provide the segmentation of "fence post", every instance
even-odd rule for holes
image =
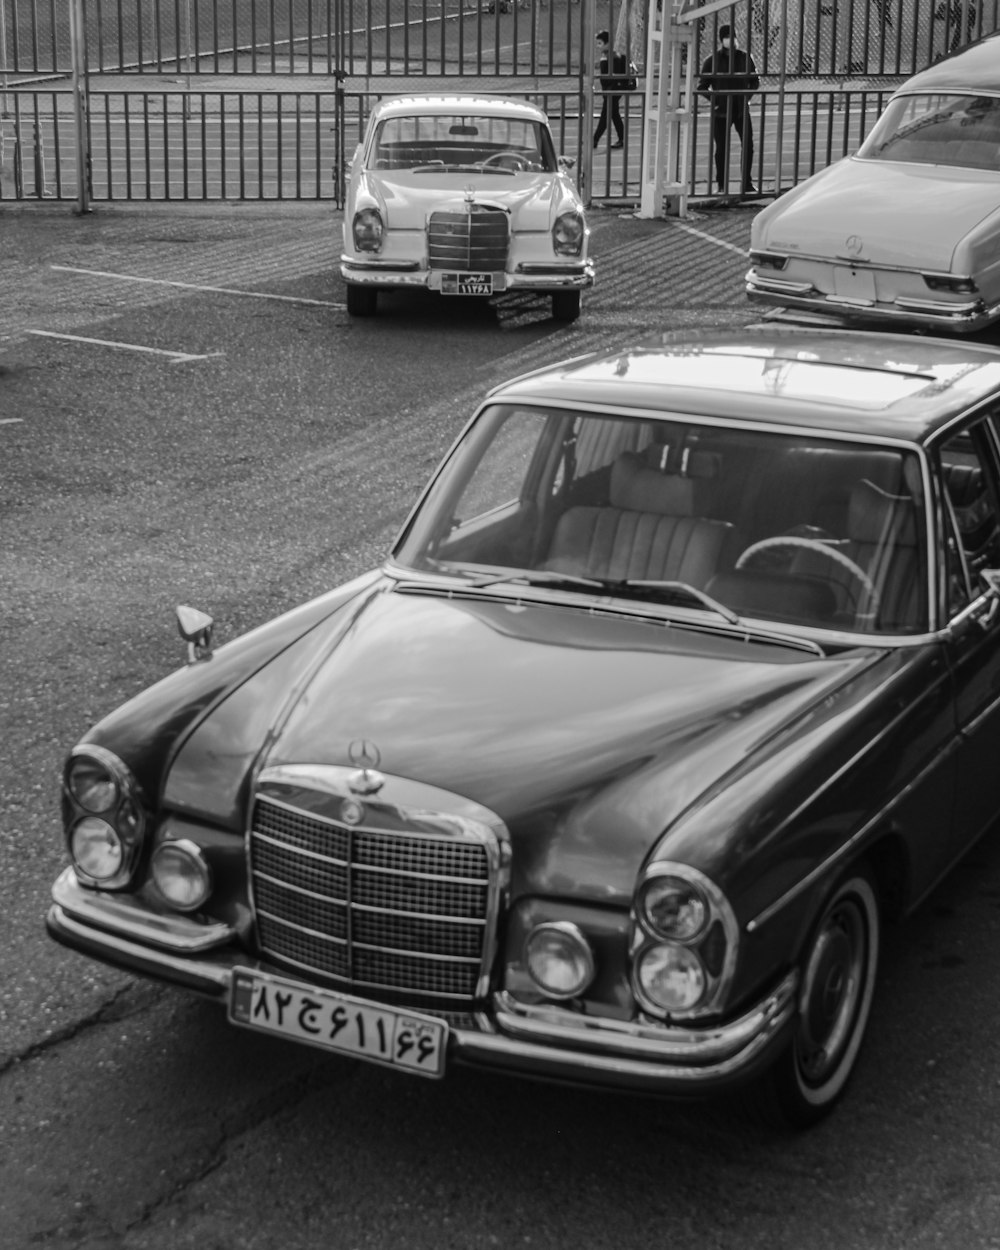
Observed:
[[[91,164],[89,142],[87,64],[85,8],[85,0],[70,0],[70,25],[72,56],[72,74],[78,177],[78,193],[75,211],[79,214],[90,212],[91,188]]]

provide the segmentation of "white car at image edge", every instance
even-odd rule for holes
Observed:
[[[961,333],[975,332],[1000,318],[1000,35],[994,34],[916,74],[895,92],[859,150],[806,180],[763,209],[753,221],[746,291],[751,301],[843,319]]]

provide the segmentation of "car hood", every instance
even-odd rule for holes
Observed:
[[[464,211],[470,190],[476,202],[502,207],[509,213],[513,231],[548,231],[560,212],[572,206],[574,196],[561,178],[551,173],[525,174],[480,174],[467,171],[448,175],[414,174],[406,170],[388,175],[367,173],[363,175],[357,199],[360,204],[366,191],[382,204],[388,229],[425,230],[429,214],[434,211]]]
[[[272,707],[272,728],[257,744],[260,763],[351,766],[351,743],[375,744],[382,772],[451,790],[494,811],[507,824],[515,843],[513,890],[624,901],[631,895],[636,873],[667,827],[768,740],[817,703],[874,660],[869,650],[823,659],[798,650],[713,633],[666,629],[662,622],[523,600],[465,599],[381,590],[346,620],[331,622],[328,642],[314,653],[309,679],[298,683],[292,700]],[[227,814],[256,757],[244,729],[261,673],[227,707],[220,707],[192,734],[175,761],[164,797],[171,806]]]
[[[931,270],[949,271],[956,246],[986,218],[1000,211],[1000,183],[994,173],[890,162],[863,161],[852,157],[836,163],[760,212],[753,226],[751,247],[756,248]]]

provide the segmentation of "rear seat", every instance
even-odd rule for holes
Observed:
[[[702,589],[729,556],[727,546],[734,529],[729,523],[698,515],[702,482],[690,477],[659,472],[641,454],[625,452],[612,465],[608,505],[572,507],[559,519],[544,567],[553,571],[612,580],[633,579],[680,580]]]

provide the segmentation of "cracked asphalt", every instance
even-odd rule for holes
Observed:
[[[559,327],[539,300],[503,298],[488,306],[394,297],[369,324],[349,321],[337,272],[339,218],[323,205],[105,206],[83,219],[48,204],[0,212],[0,799],[0,1246],[5,1250],[312,1250],[316,1248],[645,1247],[652,1241],[695,1250],[912,1250],[1000,1248],[1000,969],[1000,836],[991,833],[914,917],[889,931],[871,1032],[848,1100],[828,1122],[800,1138],[771,1133],[731,1105],[681,1106],[544,1086],[454,1069],[443,1083],[419,1081],[233,1029],[215,1007],[90,962],[52,944],[42,930],[50,885],[64,863],[58,820],[58,773],[64,752],[96,718],[183,661],[171,614],[177,601],[211,610],[225,639],[374,564],[479,396],[494,382],[547,361],[663,329],[739,326],[754,321],[741,282],[753,208],[702,210],[682,222],[649,222],[606,209],[592,215],[599,280],[577,324]]]

